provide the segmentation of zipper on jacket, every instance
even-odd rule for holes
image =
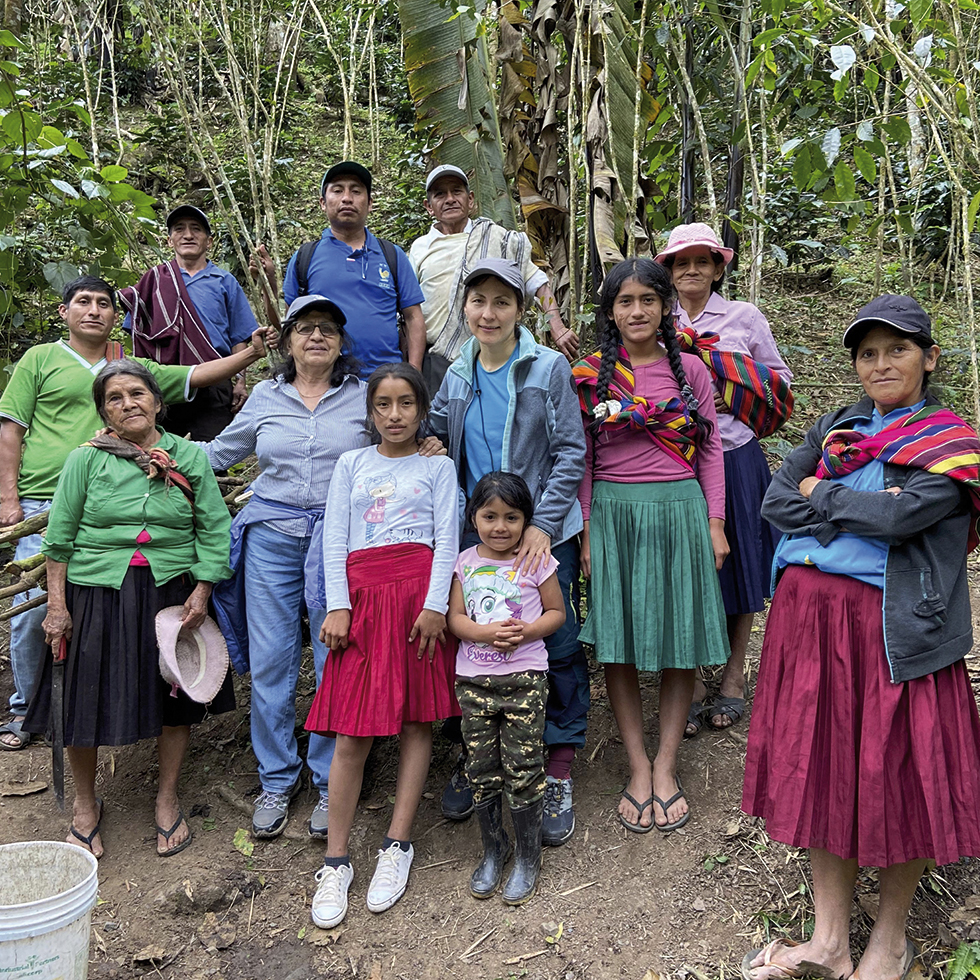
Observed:
[[[890,679],[892,683],[896,683],[894,672],[894,667],[888,647],[888,642],[885,615],[885,609],[887,596],[888,562],[891,546],[888,546],[888,551],[886,558],[885,570],[883,578],[882,597],[882,621],[883,643],[887,662],[889,667]]]

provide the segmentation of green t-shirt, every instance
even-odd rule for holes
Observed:
[[[37,345],[27,351],[18,363],[0,400],[0,416],[27,428],[18,482],[18,493],[21,498],[48,500],[53,498],[59,477],[69,453],[105,426],[96,411],[92,394],[92,382],[107,362],[104,358],[92,366],[63,340],[55,343]],[[155,376],[161,388],[165,403],[188,401],[190,394],[190,366],[162,366],[148,359],[134,358]]]
[[[162,431],[157,446],[166,451],[193,488],[195,497],[193,507],[177,486],[167,486],[161,478],[150,479],[135,463],[90,446],[80,446],[69,455],[51,507],[43,551],[50,559],[67,564],[67,581],[81,585],[120,588],[136,548],[148,561],[157,586],[187,572],[194,581],[215,582],[229,578],[230,516],[204,451],[199,446]],[[145,529],[150,540],[138,544],[136,539]]]

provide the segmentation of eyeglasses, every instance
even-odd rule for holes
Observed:
[[[299,321],[294,325],[293,330],[298,334],[305,336],[312,335],[314,331],[318,329],[323,337],[339,336],[340,332],[340,328],[334,323],[327,321]]]

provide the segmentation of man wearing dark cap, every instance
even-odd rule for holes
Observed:
[[[377,238],[365,225],[372,206],[372,176],[366,168],[353,161],[341,161],[330,168],[321,180],[319,204],[329,221],[319,240],[300,249],[289,261],[281,292],[288,306],[300,295],[318,293],[338,297],[348,316],[348,331],[353,344],[353,352],[361,366],[361,378],[367,378],[378,365],[403,360],[398,321],[399,311],[404,319],[405,359],[421,370],[425,343],[425,324],[421,307],[424,297],[408,259],[398,246]],[[271,285],[275,288],[275,266],[261,244],[256,248]],[[266,294],[266,305],[271,321],[276,322],[278,312]],[[258,271],[253,259],[253,276]]]
[[[206,257],[214,239],[206,213],[186,203],[173,209],[167,216],[168,241],[175,258],[148,271],[135,286],[119,290],[119,302],[128,311],[122,327],[133,334],[133,354],[164,364],[194,365],[239,352],[249,345],[251,333],[259,327],[242,287],[231,273],[216,266]],[[244,376],[201,390],[194,402],[170,407],[163,425],[169,432],[201,441],[209,441],[225,428],[247,397]]]
[[[557,347],[571,360],[578,352],[578,336],[563,322],[547,276],[531,259],[531,242],[524,233],[503,228],[485,217],[471,218],[475,200],[466,175],[459,167],[446,164],[435,167],[426,178],[425,209],[434,220],[430,231],[413,242],[409,252],[409,259],[417,275],[425,297],[422,308],[427,328],[427,353],[424,374],[431,391],[437,390],[446,371],[470,335],[463,313],[464,278],[477,262],[485,258],[511,259],[523,270],[527,298],[535,296],[546,316],[549,331]]]

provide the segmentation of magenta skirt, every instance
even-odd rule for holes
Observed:
[[[307,730],[323,734],[341,734],[359,737],[397,735],[405,722],[429,722],[461,714],[454,691],[456,642],[447,631],[447,643],[438,646],[432,662],[425,653],[419,660],[419,640],[410,644],[407,640],[428,593],[433,552],[424,545],[401,544],[383,546],[350,553],[347,560],[347,575],[353,616],[347,649],[328,652],[321,680],[306,723]]]
[[[966,856],[980,856],[980,719],[964,660],[913,681],[892,684],[884,650],[881,589],[844,576],[827,574],[810,567],[789,566],[779,581],[767,623],[749,733],[742,810],[765,819],[769,837],[793,846],[822,849],[865,866],[883,867],[929,857],[942,865]]]

